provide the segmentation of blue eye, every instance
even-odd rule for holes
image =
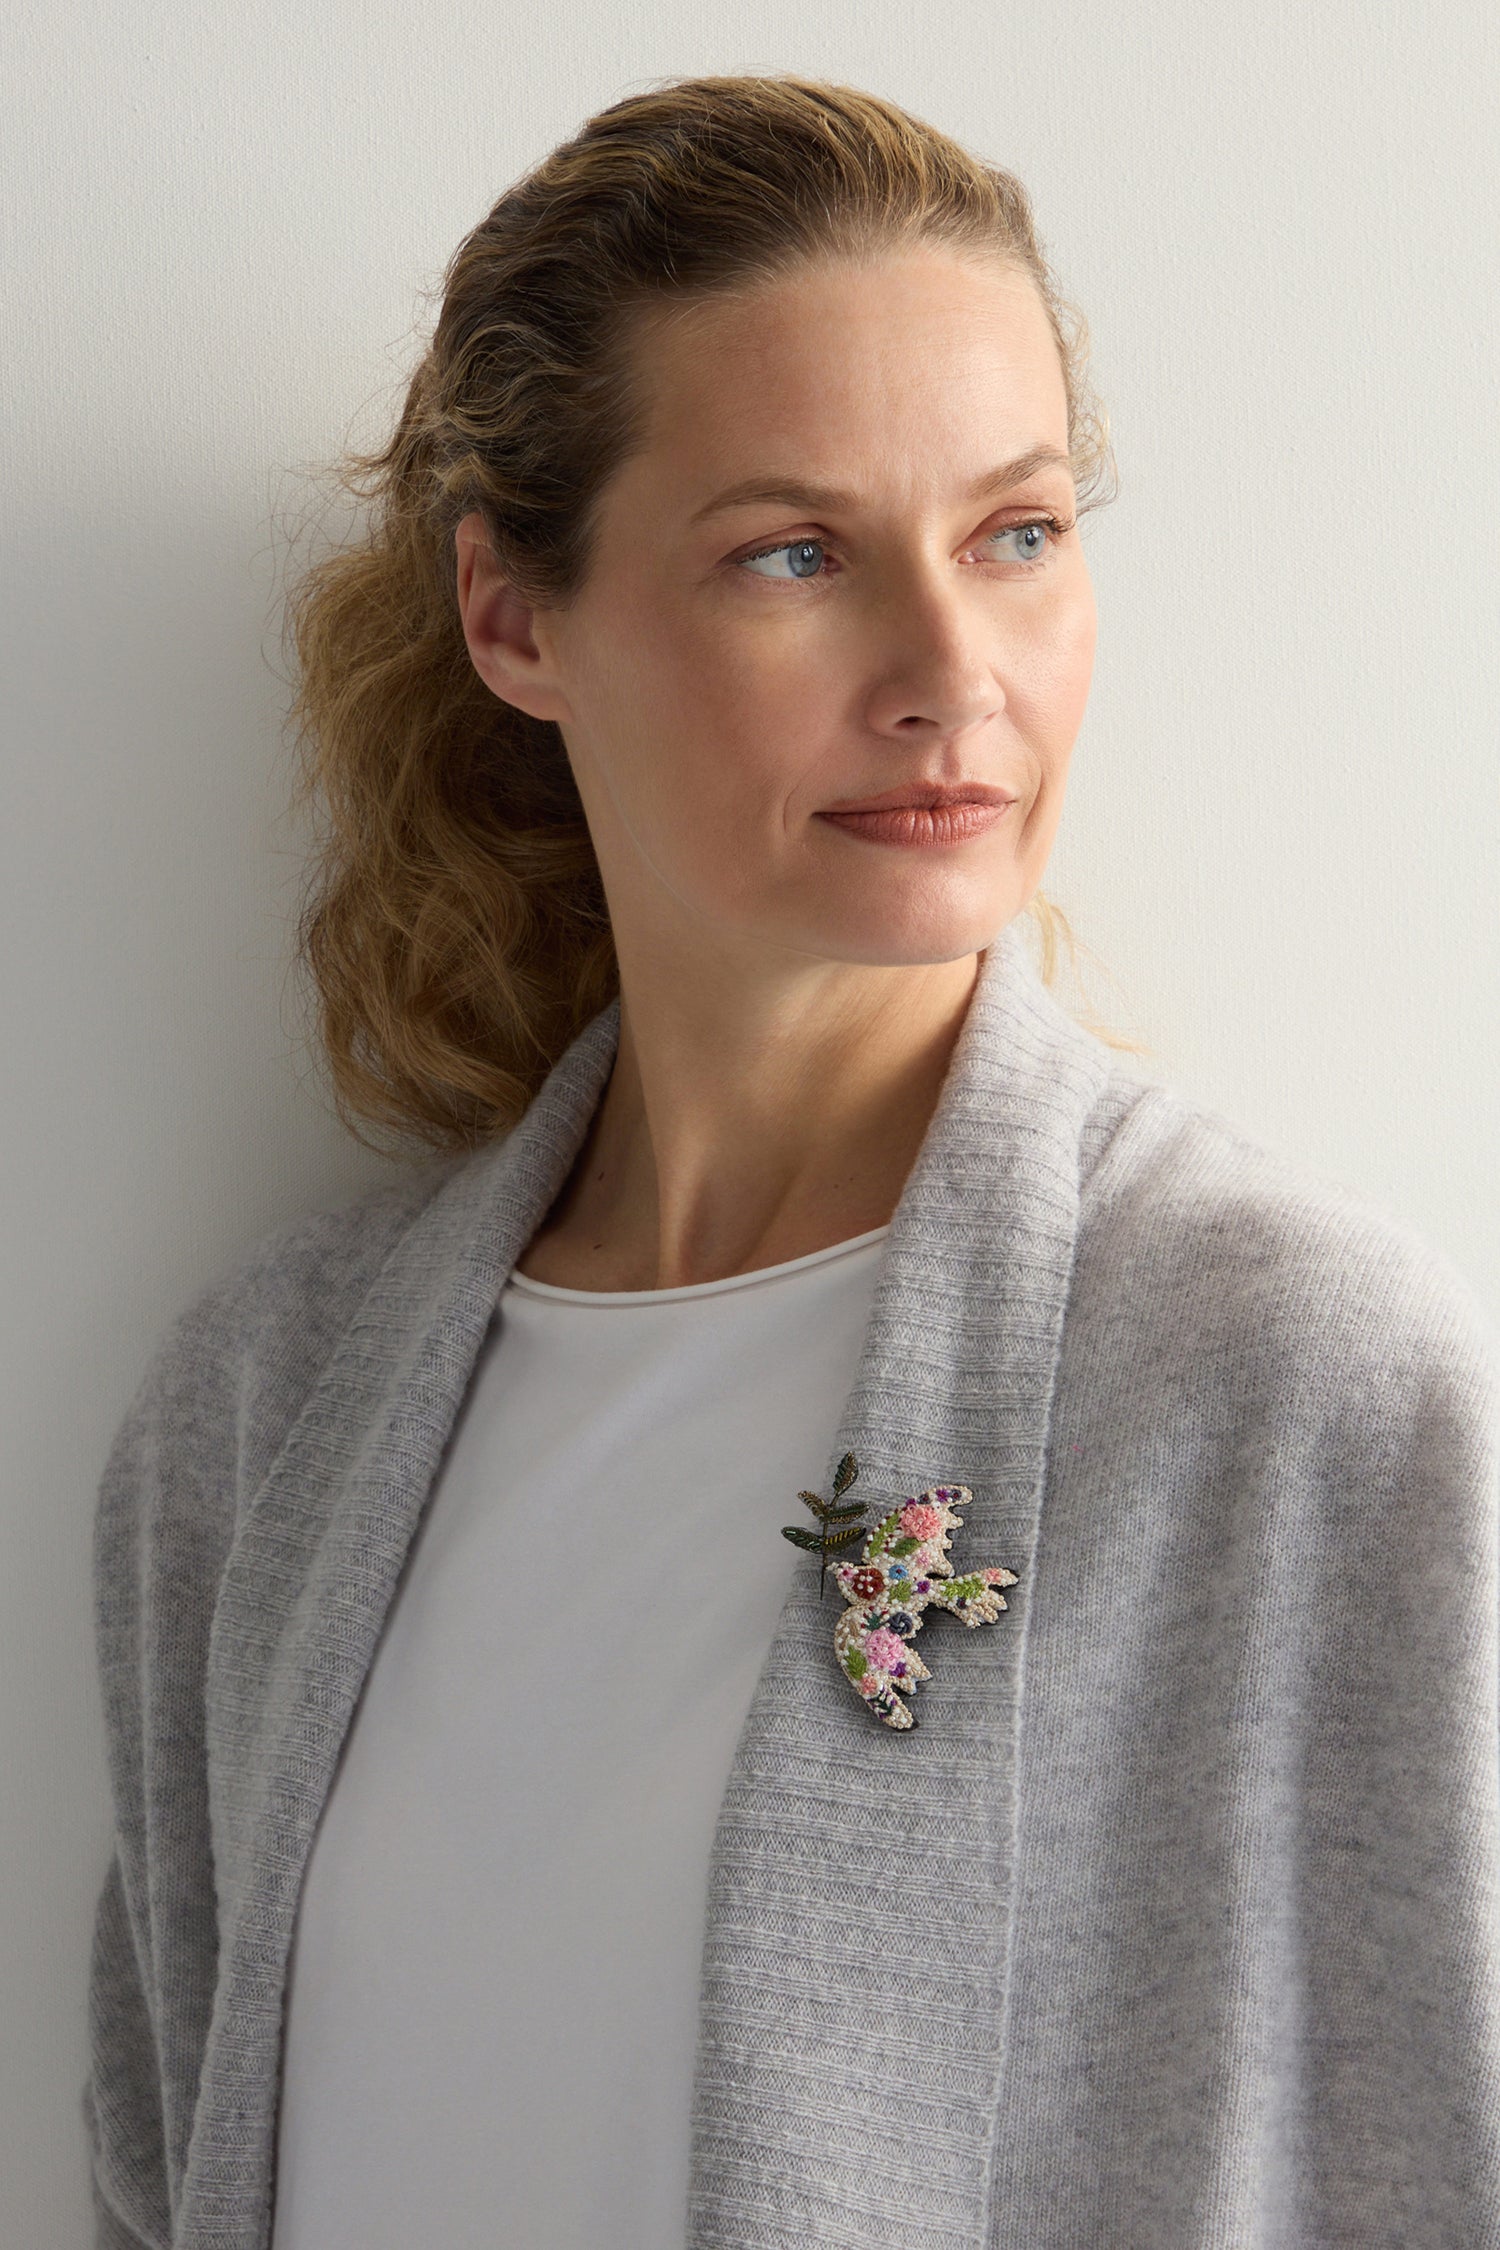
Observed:
[[[1045,542],[1058,528],[1055,522],[1039,520],[1009,527],[992,536],[991,545],[996,539],[1015,538],[1023,542],[1017,559],[1027,563],[1045,553]]]
[[[758,551],[754,554],[740,558],[743,566],[765,558],[786,555],[793,558],[790,566],[794,578],[806,579],[818,575],[816,561],[809,563],[807,558],[820,556],[824,550],[820,541],[804,540]]]
[[[780,573],[753,573],[783,582],[810,582],[823,575],[821,566],[826,544],[819,540],[805,539],[759,550],[738,559],[737,568],[746,569],[759,562],[786,555],[790,577]],[[1049,544],[1072,526],[1051,516],[1011,526],[991,535],[983,544],[992,547],[999,541],[1009,539],[1020,543],[1015,559],[1021,569],[1035,568],[1047,559]]]

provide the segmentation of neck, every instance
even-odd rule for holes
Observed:
[[[972,994],[979,956],[933,965],[886,967],[801,960],[749,981],[709,962],[659,964],[621,952],[621,1036],[613,1073],[567,1185],[520,1263],[535,1278],[595,1289],[668,1288],[719,1279],[810,1253],[888,1223],[925,1134]]]

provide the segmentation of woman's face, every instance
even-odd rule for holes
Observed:
[[[560,725],[589,823],[618,940],[886,965],[952,961],[984,947],[1035,893],[1052,845],[1091,675],[1097,613],[1074,518],[1065,393],[1057,349],[1036,289],[1019,270],[924,247],[864,266],[820,264],[789,280],[657,318],[640,335],[653,400],[645,444],[605,487],[588,580],[567,610],[529,612],[532,654],[512,662],[489,635],[499,610],[459,571],[471,652],[496,693]],[[831,817],[872,797],[972,784],[1010,801],[962,811]]]

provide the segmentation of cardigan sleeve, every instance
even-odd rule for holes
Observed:
[[[1244,2056],[1240,2099],[1267,2119],[1276,2240],[1315,2243],[1500,2243],[1500,1474],[1500,1334],[1469,1282],[1434,1245],[1341,1187],[1254,1146],[1229,1124],[1156,1094],[1121,1134],[1075,1282],[1073,1360],[1094,1366],[1077,1475],[1131,1526],[1133,1584],[1177,1602],[1160,1645],[1171,1652],[1141,1713],[1139,1820],[1167,1894],[1195,1902],[1169,1936],[1236,1993],[1237,2021],[1265,2044]],[[1191,2003],[1169,2021],[1139,2010],[1131,2031],[1162,2055],[1188,2022],[1213,2050]],[[1101,2066],[1090,2098],[1125,2104],[1130,2090]]]
[[[88,1991],[90,2070],[83,2103],[90,2150],[96,2250],[164,2250],[170,2239],[159,2052],[147,1994],[148,1980],[138,1953],[125,1900],[122,1853],[114,1851],[96,1909]]]
[[[95,1911],[88,1988],[89,2070],[81,2101],[89,2139],[97,2250],[170,2250],[217,1989],[219,1914],[206,1742],[206,1685],[219,1585],[240,1523],[338,1339],[403,1228],[443,1174],[431,1165],[330,1212],[303,1214],[265,1236],[183,1310],[160,1340],[115,1435],[98,1488],[93,1546],[96,1663],[114,1820],[113,1847]]]
[[[99,2250],[168,2250],[174,2190],[185,2161],[217,1960],[216,1907],[203,1746],[203,1679],[215,1594],[235,1524],[237,1405],[229,1293],[209,1293],[184,1313],[161,1343],[114,1439],[100,1485],[93,1531],[96,1658],[114,1817],[114,1845],[95,1913],[88,1993],[89,2074],[82,2101],[89,2135]]]
[[[1263,1648],[1258,1678],[1268,1732],[1298,1783],[1297,1918],[1308,1952],[1300,1987],[1302,2068],[1317,2108],[1305,2166],[1314,2240],[1376,2241],[1384,2225],[1410,2244],[1499,2240],[1500,2046],[1500,1349],[1489,1313],[1448,1259],[1389,1219],[1361,1221],[1346,1209],[1321,1225],[1288,1230],[1279,1279],[1291,1289],[1279,1309],[1269,1288],[1260,1303],[1267,1392],[1263,1481],[1278,1633]],[[1279,1653],[1302,1690],[1274,1684]]]

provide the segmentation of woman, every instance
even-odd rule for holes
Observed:
[[[1019,184],[875,97],[786,77],[688,80],[614,105],[509,192],[454,256],[435,333],[388,449],[368,459],[369,537],[308,575],[294,606],[309,775],[331,815],[303,932],[344,1114],[412,1132],[443,1153],[372,1195],[281,1228],[187,1309],[160,1347],[105,1468],[98,1517],[99,1650],[119,1832],[95,1933],[88,2100],[101,2244],[209,2250],[626,2245],[1348,2245],[1500,2242],[1500,1811],[1496,1749],[1497,1368],[1491,1329],[1450,1265],[1391,1221],[1128,1068],[1057,1003],[1027,943],[1090,678],[1095,614],[1077,526],[1109,467],[1105,433]]]

